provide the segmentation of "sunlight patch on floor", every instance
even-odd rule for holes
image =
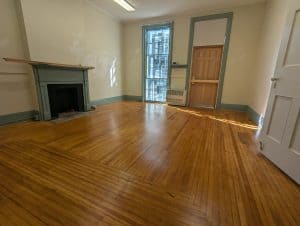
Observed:
[[[172,107],[179,111],[187,113],[198,117],[202,117],[209,118],[209,119],[218,121],[224,123],[228,124],[245,128],[253,130],[257,130],[258,128],[258,126],[253,125],[245,123],[237,122],[239,121],[230,120],[222,118],[218,118],[218,117],[207,114],[205,114],[195,111],[191,110],[187,110],[180,108],[176,107]]]

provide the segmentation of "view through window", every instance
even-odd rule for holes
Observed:
[[[169,66],[170,60],[170,46],[171,28],[168,24],[163,26],[154,26],[150,27],[145,30],[145,47],[144,45],[145,51],[144,50],[145,55],[144,57],[145,61],[145,101],[166,102],[166,93],[168,85]]]

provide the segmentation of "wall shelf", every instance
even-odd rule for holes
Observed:
[[[173,64],[172,63],[171,68],[187,68],[188,65],[186,64]]]
[[[219,80],[201,80],[193,79],[192,78],[191,83],[203,83],[218,84],[219,82]]]

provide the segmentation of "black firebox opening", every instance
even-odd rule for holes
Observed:
[[[47,85],[48,91],[49,101],[51,112],[51,117],[54,118],[58,117],[59,113],[69,112],[74,111],[83,112],[84,110],[84,104],[83,89],[82,84],[49,84]]]

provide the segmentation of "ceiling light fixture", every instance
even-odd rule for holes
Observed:
[[[126,0],[114,0],[114,2],[118,3],[118,4],[128,11],[135,11],[135,8]]]

